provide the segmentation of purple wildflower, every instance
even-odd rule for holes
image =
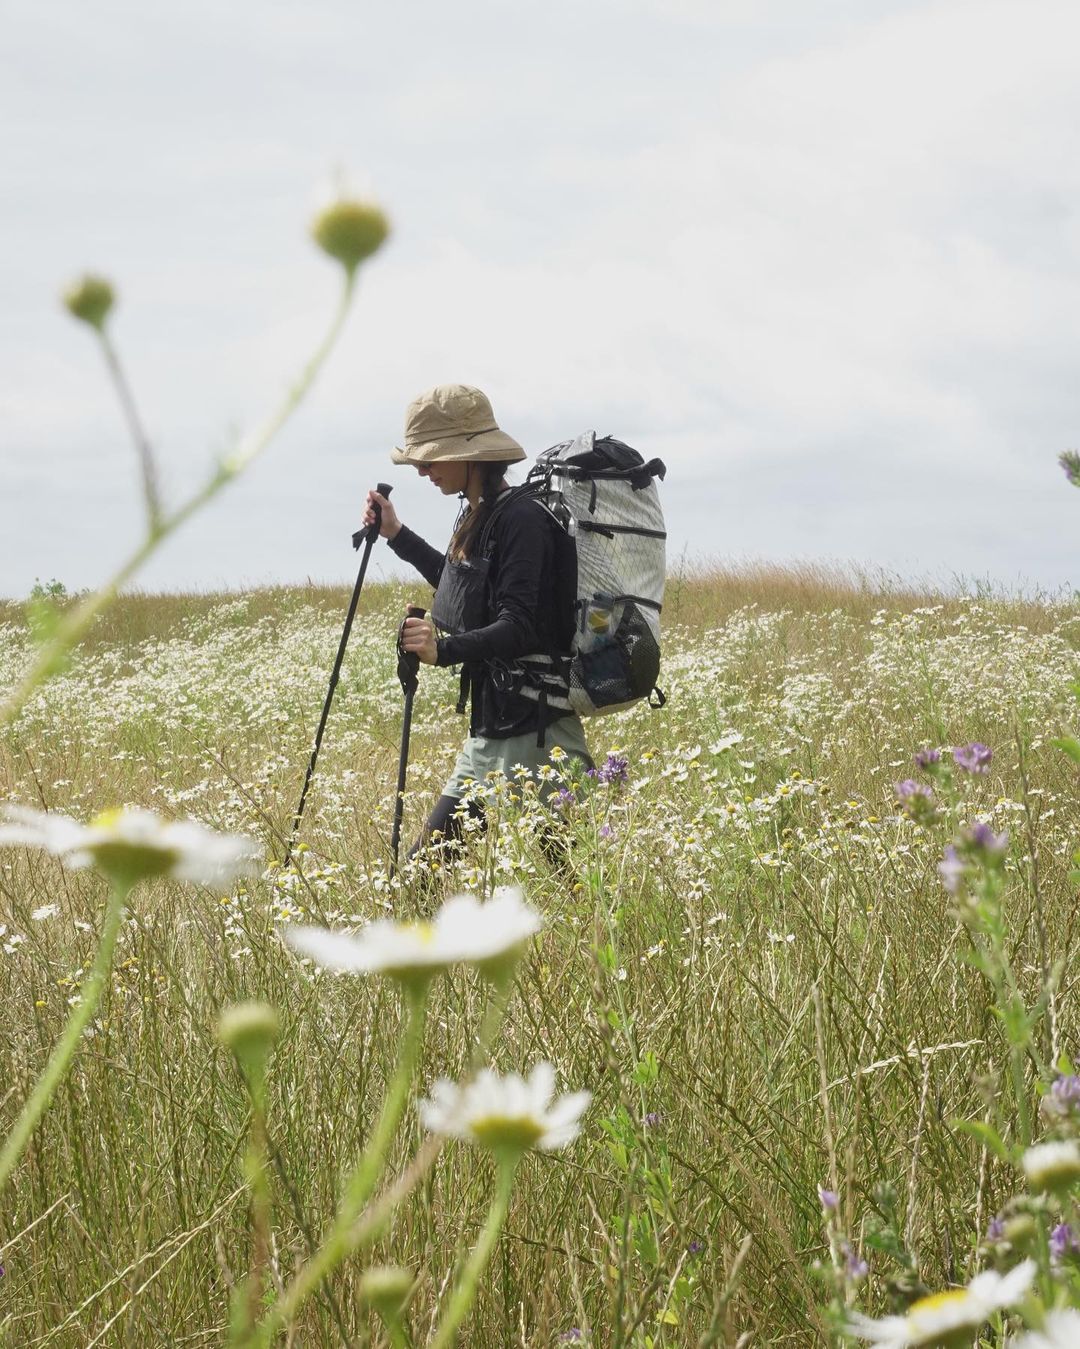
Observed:
[[[858,1282],[866,1278],[869,1272],[868,1263],[845,1241],[841,1247],[845,1260],[845,1272],[848,1279],[853,1282]]]
[[[609,753],[605,762],[596,773],[598,781],[607,785],[624,782],[629,778],[629,763],[627,758],[613,753]]]
[[[1073,450],[1063,452],[1059,457],[1059,462],[1068,479],[1072,485],[1080,487],[1080,452]]]
[[[584,1338],[584,1335],[581,1329],[577,1327],[573,1327],[558,1336],[560,1343],[582,1342]]]
[[[916,767],[920,769],[925,770],[939,762],[941,757],[941,753],[939,749],[933,748],[924,748],[915,753],[914,760]]]
[[[575,804],[577,799],[574,793],[566,787],[562,787],[555,793],[552,803],[553,808],[557,810],[563,810]]]
[[[1009,837],[1007,831],[996,835],[988,824],[977,822],[969,830],[970,842],[977,850],[996,855],[1002,854],[1008,851]]]
[[[1005,1223],[1001,1215],[997,1215],[991,1221],[988,1226],[985,1239],[989,1242],[996,1242],[1001,1241],[1004,1237],[1005,1227]]]
[[[687,1247],[687,1253],[692,1256],[699,1254],[705,1249],[705,1242],[695,1239],[690,1242]]]
[[[1051,1086],[1051,1095],[1056,1104],[1067,1110],[1080,1106],[1080,1076],[1072,1074],[1058,1077]]]
[[[1049,1241],[1051,1255],[1054,1260],[1059,1262],[1068,1256],[1072,1256],[1080,1253],[1080,1241],[1069,1224],[1062,1222],[1053,1228],[1050,1234]]]
[[[650,1128],[656,1128],[660,1126],[664,1118],[663,1112],[658,1111],[654,1111],[646,1114],[643,1118],[643,1123]]]
[[[598,834],[599,838],[604,840],[608,840],[615,836],[615,831],[609,823],[605,823],[601,827]]]
[[[958,767],[973,774],[982,775],[988,773],[992,757],[992,750],[980,742],[973,742],[965,746],[958,746],[953,749],[953,758]]]
[[[826,1213],[833,1213],[838,1210],[839,1202],[839,1195],[834,1191],[819,1186],[818,1193],[820,1202],[823,1209]]]
[[[943,885],[949,893],[955,895],[959,891],[961,879],[966,869],[965,863],[960,857],[955,846],[951,844],[946,847],[943,859],[938,865],[938,871]]]
[[[918,822],[928,822],[934,819],[936,813],[932,788],[913,780],[909,779],[895,785],[895,792],[902,810],[910,818]]]

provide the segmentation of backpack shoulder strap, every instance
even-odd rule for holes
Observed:
[[[512,501],[533,500],[555,521],[555,518],[540,497],[538,489],[534,484],[526,483],[517,487],[512,488],[500,495],[483,526],[477,542],[477,556],[488,558],[493,548],[494,529],[497,519]]]

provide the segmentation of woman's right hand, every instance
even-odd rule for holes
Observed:
[[[393,539],[401,529],[401,523],[393,506],[388,499],[372,489],[367,495],[365,511],[363,518],[364,527],[374,525],[376,517],[374,508],[375,504],[381,508],[381,517],[380,536],[389,539]]]

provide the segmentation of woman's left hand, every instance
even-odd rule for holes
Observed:
[[[405,651],[417,655],[423,664],[435,665],[437,657],[437,645],[433,625],[425,619],[406,618],[402,629],[401,644]]]

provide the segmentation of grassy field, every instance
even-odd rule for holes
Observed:
[[[207,1346],[222,1342],[230,1286],[250,1257],[242,1158],[248,1107],[234,1063],[212,1034],[223,1005],[257,995],[280,1009],[284,1031],[271,1068],[275,1278],[286,1280],[331,1216],[340,1182],[362,1145],[393,1058],[401,1009],[385,983],[313,973],[281,943],[281,926],[313,917],[337,927],[431,907],[438,893],[518,882],[547,921],[523,965],[495,1060],[504,1071],[551,1059],[563,1089],[595,1092],[580,1140],[569,1149],[524,1162],[506,1229],[461,1342],[482,1349],[578,1344],[694,1346],[715,1317],[724,1344],[825,1344],[828,1291],[813,1268],[829,1258],[817,1187],[835,1189],[853,1249],[870,1260],[865,1306],[883,1309],[891,1287],[968,1278],[975,1243],[1014,1182],[955,1122],[985,1118],[989,1097],[1011,1091],[985,981],[960,959],[965,941],[935,867],[958,824],[978,818],[1011,835],[1007,915],[1014,962],[1033,1001],[1047,961],[1066,965],[1046,1029],[1048,1054],[1078,1051],[1073,962],[1077,897],[1067,871],[1080,831],[1076,769],[1048,743],[1076,711],[1067,687],[1080,669],[1080,603],[935,597],[813,569],[688,574],[671,582],[665,608],[664,710],[637,709],[587,726],[594,754],[625,753],[629,780],[598,788],[563,814],[573,842],[569,867],[553,866],[504,796],[491,801],[492,827],[452,869],[397,888],[385,872],[401,712],[392,641],[403,603],[423,589],[384,584],[365,593],[308,811],[299,863],[222,894],[157,883],[136,892],[112,982],[94,1025],[0,1208],[0,1342],[15,1346]],[[255,835],[280,859],[348,599],[346,591],[309,587],[220,596],[130,596],[102,618],[67,671],[53,680],[0,739],[0,798],[79,817],[125,802]],[[0,853],[0,1126],[12,1119],[60,1030],[93,953],[104,885],[35,853]],[[481,1225],[493,1184],[490,1161],[462,1145],[448,1145],[375,1252],[418,1273],[409,1333],[423,1344],[454,1265]],[[460,744],[453,673],[424,669],[417,699],[406,822],[415,833]],[[989,775],[963,777],[957,809],[924,829],[898,813],[893,784],[912,775],[915,750],[975,740],[995,751]],[[481,1015],[476,983],[460,973],[436,990],[421,1082],[464,1071]],[[300,1347],[384,1342],[358,1301],[355,1262],[306,1308],[291,1342]],[[0,686],[12,685],[29,649],[20,608],[0,608]],[[753,1237],[734,1295],[713,1312],[745,1235]],[[402,1166],[422,1139],[411,1110],[396,1152]],[[917,1275],[885,1251],[887,1229],[916,1257]]]

